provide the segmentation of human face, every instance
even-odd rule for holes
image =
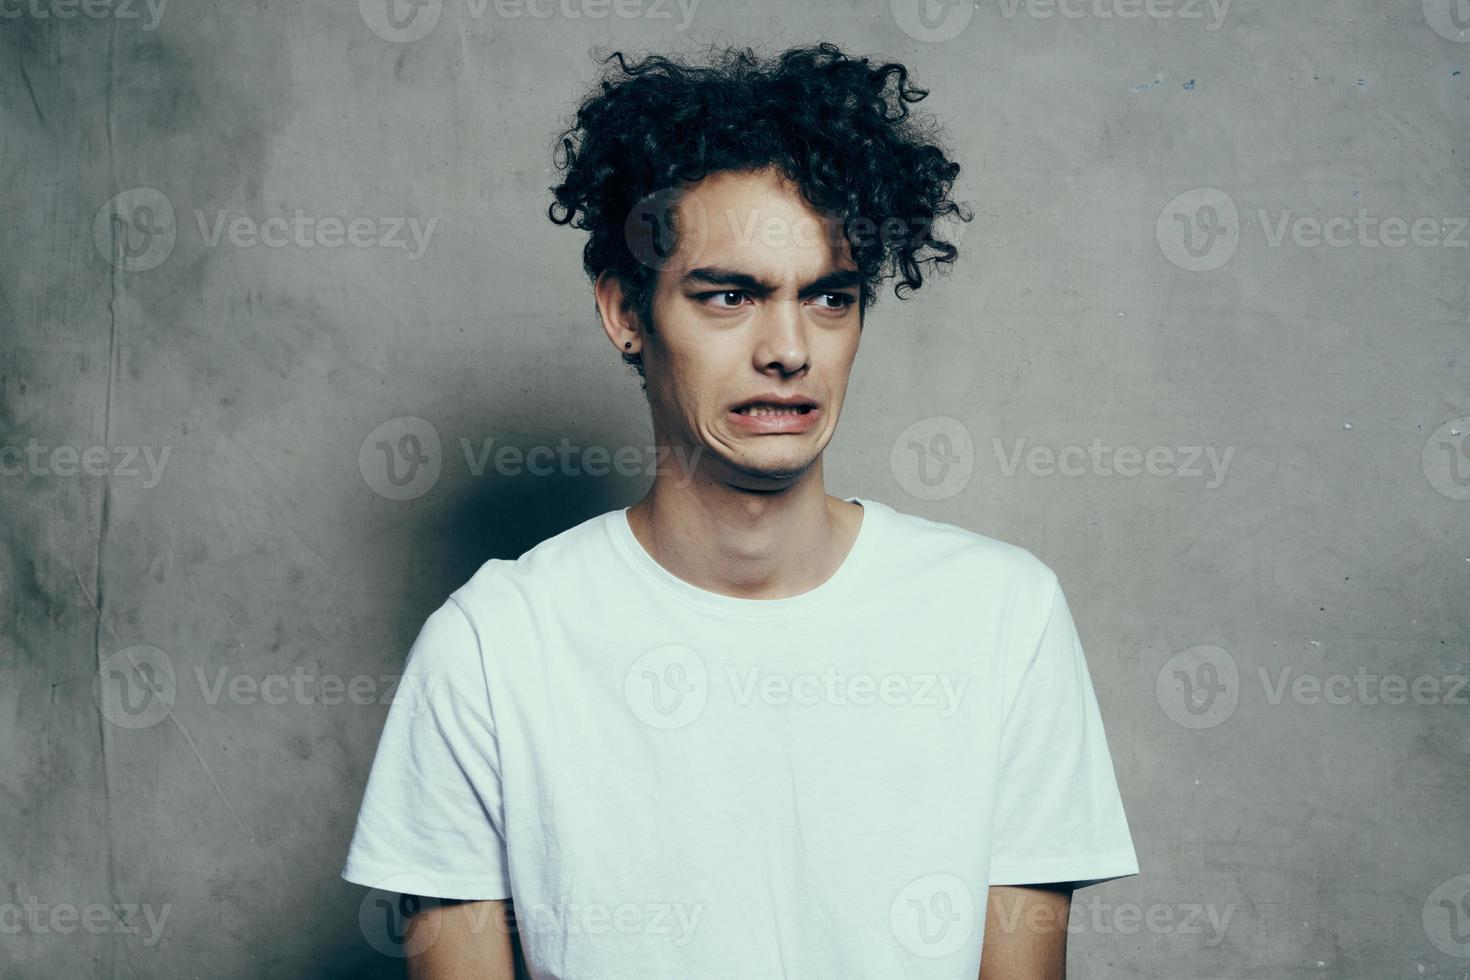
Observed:
[[[679,249],[662,270],[653,297],[654,335],[644,337],[642,355],[656,432],[672,445],[699,451],[698,459],[726,484],[753,490],[780,489],[795,482],[815,464],[834,433],[860,337],[859,274],[837,223],[812,209],[795,185],[770,171],[717,173],[692,186],[680,209]]]

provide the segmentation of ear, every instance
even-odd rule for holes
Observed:
[[[627,301],[620,280],[614,275],[606,271],[599,275],[593,289],[600,321],[606,335],[620,354],[640,354],[644,341],[644,334],[637,317]]]

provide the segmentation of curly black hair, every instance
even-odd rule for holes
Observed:
[[[630,65],[619,50],[606,57],[600,85],[580,102],[573,122],[556,136],[564,178],[547,213],[551,221],[591,232],[583,250],[583,267],[593,282],[605,271],[617,276],[644,329],[652,332],[651,304],[658,269],[634,256],[624,226],[639,203],[721,171],[756,171],[774,168],[800,188],[803,197],[819,212],[839,220],[861,278],[859,315],[872,305],[883,278],[902,276],[894,291],[900,300],[923,283],[923,264],[948,265],[956,260],[957,247],[933,236],[935,218],[954,215],[967,222],[974,217],[949,196],[961,166],[946,157],[937,123],[908,108],[930,94],[910,82],[906,66],[850,56],[830,42],[792,48],[764,61],[750,47],[712,47],[706,64],[684,63],[653,54]],[[624,354],[624,360],[643,375],[641,356]]]

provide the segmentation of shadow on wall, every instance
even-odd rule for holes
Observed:
[[[444,596],[468,580],[484,562],[492,558],[515,559],[541,542],[606,511],[623,507],[642,495],[632,490],[629,481],[614,477],[558,474],[545,476],[485,477],[472,484],[455,504],[447,538],[446,586]],[[559,433],[540,442],[553,446],[568,433]]]
[[[565,474],[503,476],[488,471],[454,489],[452,502],[414,535],[424,552],[411,564],[403,563],[405,578],[421,569],[426,581],[404,583],[404,592],[427,597],[428,607],[404,613],[422,620],[491,558],[516,559],[537,544],[593,517],[635,501],[643,492],[631,477]],[[356,794],[342,806],[350,815],[342,846],[327,853],[315,873],[333,878],[338,887],[324,889],[333,905],[323,926],[321,947],[314,955],[279,963],[261,974],[275,980],[401,980],[407,976],[405,960],[379,951],[393,942],[377,934],[370,940],[362,932],[377,920],[377,911],[363,906],[382,894],[336,878],[346,854],[346,844],[356,813]],[[526,445],[555,445],[564,437],[579,443],[575,433],[559,432],[549,436],[528,433],[523,436]],[[382,923],[397,933],[403,924]],[[498,431],[488,424],[479,431]]]

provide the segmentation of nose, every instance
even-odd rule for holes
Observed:
[[[754,353],[754,366],[762,373],[777,371],[783,375],[794,375],[810,369],[810,353],[806,335],[807,328],[801,313],[801,305],[798,301],[765,303],[762,322],[758,323],[758,340]]]

